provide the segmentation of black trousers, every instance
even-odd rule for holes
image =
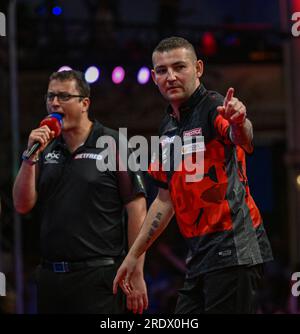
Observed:
[[[256,265],[251,267],[243,266],[239,266],[227,268],[206,273],[192,279],[186,279],[183,287],[179,292],[175,313],[178,314],[254,314],[257,310],[257,294],[263,275],[263,265]]]
[[[97,267],[90,267],[71,272],[63,273],[56,273],[48,269],[42,268],[40,265],[37,270],[37,295],[38,313],[45,314],[117,314],[126,313],[126,299],[121,289],[118,289],[117,295],[113,295],[112,290],[113,281],[119,264]]]

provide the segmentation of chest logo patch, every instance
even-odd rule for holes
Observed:
[[[45,157],[45,164],[57,164],[60,157],[60,152],[58,151],[51,151],[53,152],[49,152]]]
[[[201,137],[202,133],[202,128],[196,128],[188,130],[187,130],[183,132],[183,137],[186,136],[198,136],[200,135]]]
[[[182,152],[181,152],[183,155],[188,154],[199,152],[204,152],[205,150],[205,146],[204,141],[202,141],[200,142],[193,143],[187,144],[182,146]]]

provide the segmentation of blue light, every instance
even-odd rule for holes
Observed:
[[[58,6],[55,6],[54,8],[53,6],[52,13],[57,16],[61,15],[62,11],[62,8]]]

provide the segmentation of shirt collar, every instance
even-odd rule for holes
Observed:
[[[207,91],[203,84],[200,84],[196,89],[189,99],[182,104],[179,109],[181,115],[189,112],[193,110],[193,109],[205,95],[206,95]],[[173,110],[170,104],[167,109],[167,112],[171,115],[173,114]]]
[[[103,133],[103,125],[99,122],[96,120],[92,120],[93,124],[90,133],[82,147],[91,147],[95,148],[96,147],[96,143],[98,139]],[[66,145],[64,139],[62,135],[61,135],[55,140],[54,147],[57,147],[66,148]]]
[[[92,120],[93,123],[91,131],[88,137],[85,142],[84,146],[89,147],[96,147],[97,139],[98,141],[99,137],[103,135],[104,129],[102,124],[96,120]]]

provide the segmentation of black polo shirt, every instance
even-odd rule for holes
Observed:
[[[71,154],[64,142],[62,136],[53,141],[42,153],[40,159],[40,172],[37,184],[38,198],[38,209],[41,225],[41,252],[43,258],[53,261],[78,261],[100,256],[118,256],[123,255],[126,249],[127,233],[124,216],[124,205],[130,202],[139,194],[145,195],[145,191],[142,176],[139,172],[123,171],[99,171],[96,164],[97,160],[102,158],[101,153],[105,149],[96,147],[97,140],[102,136],[108,136],[115,140],[117,150],[115,152],[118,167],[118,155],[119,139],[118,132],[107,128],[95,120],[90,134],[85,143]]]

